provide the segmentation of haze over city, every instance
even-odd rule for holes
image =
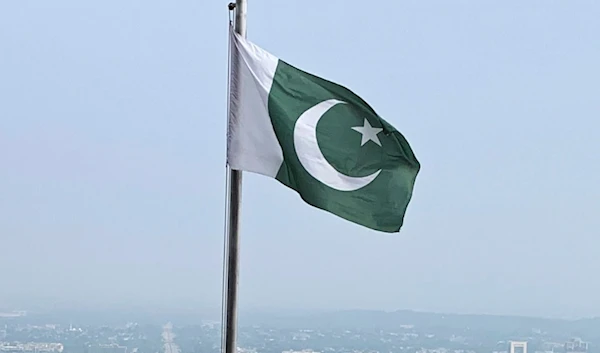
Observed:
[[[244,172],[241,236],[240,308],[247,311],[270,312],[334,311],[339,309],[412,310],[452,313],[482,313],[569,318],[600,316],[599,237],[600,186],[597,182],[600,162],[600,65],[600,3],[596,1],[473,2],[469,1],[368,2],[354,1],[249,1],[248,38],[292,65],[351,88],[407,138],[422,166],[401,233],[381,234],[308,206],[292,191],[273,180]],[[225,175],[228,38],[227,1],[89,1],[59,0],[55,1],[3,1],[0,10],[0,310],[43,308],[130,309],[218,314],[221,305]],[[156,329],[157,345],[163,331]]]

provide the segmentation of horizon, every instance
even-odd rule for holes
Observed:
[[[524,315],[516,313],[470,312],[431,311],[405,308],[393,309],[358,308],[266,308],[247,308],[241,307],[238,312],[243,316],[292,317],[316,316],[323,315],[345,313],[377,313],[388,314],[409,313],[429,315],[467,316],[475,316],[503,318],[515,318],[565,321],[600,320],[600,315],[594,315],[573,317],[563,316]],[[23,311],[27,316],[74,313],[95,314],[100,313],[110,316],[119,313],[120,315],[127,314],[137,315],[141,314],[152,315],[183,315],[196,316],[204,320],[220,320],[222,315],[221,307],[203,308],[161,308],[130,305],[131,304],[111,305],[106,304],[102,306],[40,306],[19,307],[13,309],[0,307],[0,314],[9,314]]]

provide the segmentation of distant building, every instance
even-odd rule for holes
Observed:
[[[527,353],[527,342],[525,341],[511,341],[510,340],[509,345],[508,353]]]
[[[583,353],[587,352],[589,347],[589,343],[585,342],[578,338],[572,338],[572,339],[566,342],[564,346],[566,352],[570,352]]]
[[[12,343],[4,342],[0,342],[0,352],[5,353],[62,353],[64,348],[61,343],[50,343],[32,342],[22,343],[18,342]]]
[[[5,318],[9,318],[22,317],[27,316],[27,312],[25,311],[13,311],[11,312],[0,312],[0,317]]]
[[[122,346],[112,343],[114,344],[104,344],[92,345],[88,346],[88,353],[127,353],[127,348],[126,346]]]

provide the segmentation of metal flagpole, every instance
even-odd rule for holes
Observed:
[[[241,198],[242,182],[242,172],[239,170],[230,169],[228,182],[229,188],[227,233],[226,238],[226,266],[224,282],[224,286],[225,296],[223,305],[224,327],[222,346],[222,353],[236,353],[237,347],[237,322],[239,270],[239,249],[240,245],[239,232]],[[247,4],[246,0],[236,0],[235,7],[230,3],[229,10],[235,9],[235,17],[234,30],[242,36],[246,37],[246,16]],[[233,54],[234,48],[230,48],[232,69],[230,75],[239,72],[238,68],[240,64],[238,56]]]

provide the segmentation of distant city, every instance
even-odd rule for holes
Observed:
[[[600,319],[564,320],[501,316],[441,314],[400,311],[390,313],[373,311],[347,311],[318,314],[289,316],[255,315],[240,322],[238,353],[389,353],[393,352],[414,353],[600,353],[596,345],[600,340]],[[9,311],[0,314],[0,352],[5,353],[213,353],[220,352],[221,338],[220,322],[174,315],[170,321],[161,315],[132,315],[129,321],[126,313],[97,315],[81,313],[59,313],[33,314],[27,311]]]

